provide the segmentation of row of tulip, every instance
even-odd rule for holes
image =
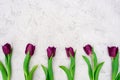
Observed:
[[[87,64],[88,68],[88,72],[89,78],[91,80],[98,80],[100,71],[104,63],[105,62],[98,63],[98,60],[95,52],[93,47],[91,45],[87,44],[87,45],[83,47],[83,48],[85,52],[91,59],[92,64],[91,62],[90,64],[90,60],[85,56],[83,56],[83,58]],[[12,50],[13,50],[10,44],[8,43],[6,43],[6,44],[2,46],[2,49],[5,55],[5,66],[0,60],[0,72],[1,70],[3,80],[11,80],[11,76],[12,72],[11,68],[11,64]],[[32,80],[33,78],[34,73],[36,70],[38,66],[39,65],[35,65],[31,70],[29,70],[29,66],[30,60],[33,55],[35,50],[35,46],[34,45],[29,43],[26,47],[25,52],[26,55],[24,60],[23,67],[24,72],[25,80]],[[110,58],[111,56],[112,62],[112,69],[111,80],[120,80],[120,72],[118,72],[119,68],[119,60],[118,47],[112,46],[113,47],[108,47],[108,51]],[[66,73],[68,80],[74,80],[75,70],[75,66],[76,66],[75,62],[75,58],[76,52],[72,47],[67,47],[69,48],[65,48],[67,56],[69,57],[71,62],[70,61],[70,65],[68,69],[66,66],[58,66]],[[48,67],[45,67],[43,64],[42,67],[46,77],[46,80],[54,80],[54,77],[52,65],[52,60],[55,55],[56,51],[56,48],[54,47],[48,47],[47,49],[48,63]]]

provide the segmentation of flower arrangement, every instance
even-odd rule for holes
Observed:
[[[103,66],[104,62],[98,63],[98,59],[93,47],[89,44],[88,44],[83,47],[83,48],[85,52],[90,58],[91,60],[87,59],[89,58],[85,56],[82,56],[84,60],[87,64],[88,68],[88,72],[89,78],[91,80],[99,80],[99,74]],[[2,75],[2,79],[5,80],[11,80],[12,70],[11,66],[12,64],[11,65],[12,51],[13,49],[9,43],[6,43],[6,44],[2,46],[2,49],[5,56],[5,64],[2,64],[4,63],[0,61],[0,70]],[[33,44],[29,43],[30,44],[27,44],[25,51],[26,56],[25,56],[23,64],[23,68],[25,80],[33,80],[33,77],[34,73],[38,67],[38,65],[33,66],[33,67],[30,71],[29,68],[29,64],[32,56],[34,55],[35,47]],[[76,61],[76,51],[71,47],[67,47],[69,48],[65,48],[67,57],[70,59],[70,65],[69,67],[63,66],[64,65],[59,66],[66,74],[68,80],[74,80],[75,75]],[[109,55],[111,58],[112,67],[111,80],[120,80],[119,63],[119,51],[118,47],[114,46],[110,46],[112,47],[108,47],[108,51]],[[48,67],[46,67],[43,65],[41,65],[46,77],[46,80],[54,80],[54,76],[53,67],[52,62],[53,64],[53,58],[55,57],[56,51],[56,47],[52,46],[54,47],[48,47],[46,51],[47,51],[48,63]]]

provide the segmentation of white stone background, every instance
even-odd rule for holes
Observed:
[[[82,55],[86,55],[84,51],[83,50],[83,46],[88,43],[94,46],[96,52],[99,60],[99,62],[105,61],[105,63],[100,73],[99,80],[110,80],[111,75],[111,60],[107,52],[107,46],[111,46],[114,45],[120,47],[120,0],[0,0],[0,46],[4,45],[7,42],[11,43],[13,47],[12,66],[12,72],[13,70],[12,79],[10,80],[24,80],[23,67],[23,62],[25,55],[24,53],[25,49],[27,43],[32,43],[36,45],[36,50],[34,55],[31,60],[30,65],[30,69],[34,64],[39,64],[39,66],[35,73],[34,78],[33,80],[45,80],[45,76],[43,70],[42,71],[41,64],[42,64],[47,66],[47,62],[46,49],[49,46],[56,46],[57,48],[56,56],[54,57],[53,64],[54,74],[55,80],[67,80],[66,74],[59,67],[59,65],[62,65],[69,66],[69,61],[71,61],[67,58],[66,53],[64,48],[67,47],[71,46],[75,49],[77,50],[76,59],[76,71],[75,80],[89,80],[88,74],[87,71],[87,66],[82,57]],[[0,60],[4,62],[4,55],[2,51],[2,49],[0,49]],[[1,73],[0,75],[0,80],[2,80]]]

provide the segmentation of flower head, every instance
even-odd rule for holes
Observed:
[[[112,46],[113,47],[108,47],[108,52],[110,57],[116,57],[116,56],[118,52],[118,47]]]
[[[67,47],[69,48],[65,48],[66,52],[68,57],[70,57],[70,55],[74,57],[75,55],[75,53],[72,47]]]
[[[54,57],[56,52],[56,48],[54,47],[48,47],[47,50],[47,54],[48,58],[53,57]]]
[[[87,55],[91,55],[92,53],[92,46],[89,44],[88,44],[83,47],[83,48]]]
[[[10,54],[12,51],[11,45],[8,43],[6,43],[6,44],[2,46],[2,49],[5,55]]]
[[[34,45],[29,43],[30,44],[27,44],[25,52],[27,55],[28,51],[31,56],[33,55],[35,50],[35,46]]]

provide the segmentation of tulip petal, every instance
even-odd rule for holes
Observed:
[[[6,43],[6,44],[2,46],[2,49],[5,55],[7,55],[11,53],[12,51],[11,45],[8,43]]]
[[[74,57],[75,55],[74,51],[72,47],[67,47],[69,48],[65,48],[67,56],[69,57],[72,56]]]
[[[31,56],[33,55],[35,50],[35,46],[33,44],[29,43],[28,43],[26,47],[25,52],[27,55],[28,51]]]
[[[83,47],[83,48],[85,52],[87,55],[91,55],[92,53],[92,46],[89,44],[88,44]]]
[[[52,47],[48,47],[47,50],[47,54],[48,58],[53,57],[54,57],[56,52],[56,48],[54,46]]]

